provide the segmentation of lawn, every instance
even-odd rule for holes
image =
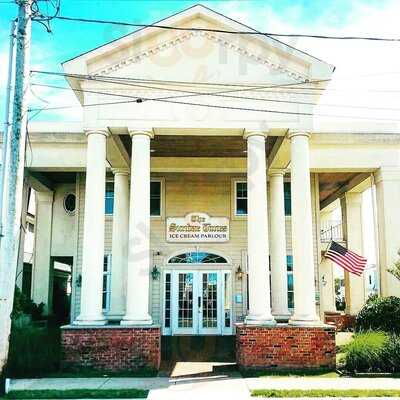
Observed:
[[[318,390],[314,389],[308,390],[299,390],[295,389],[291,390],[262,389],[258,389],[251,392],[252,396],[256,397],[273,398],[287,398],[310,397],[380,397],[400,397],[400,390],[332,390]]]
[[[5,397],[5,399],[83,399],[81,398],[90,399],[108,399],[115,398],[113,399],[142,398],[146,398],[149,391],[141,389],[126,389],[122,390],[116,389],[101,390],[97,389],[76,389],[72,390],[32,390],[10,391]]]

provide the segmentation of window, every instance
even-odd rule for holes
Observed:
[[[111,255],[109,254],[104,256],[103,269],[103,281],[102,302],[102,307],[105,311],[109,310],[110,306],[111,283]]]
[[[285,182],[284,185],[284,202],[285,214],[286,216],[290,216],[291,214],[291,186],[290,182]]]
[[[164,320],[164,324],[165,328],[170,328],[171,326],[171,272],[170,274],[169,272],[165,274],[165,308],[164,306],[165,311]]]
[[[168,263],[175,263],[196,264],[227,264],[227,260],[223,257],[216,254],[204,252],[189,252],[174,256],[169,259]]]
[[[293,310],[294,306],[294,297],[293,276],[293,259],[292,255],[287,255],[287,275],[288,295],[288,308]]]
[[[151,181],[150,190],[150,216],[161,216],[161,181]],[[106,182],[105,201],[105,215],[112,215],[114,207],[114,182]]]
[[[114,183],[112,182],[108,182],[106,183],[105,200],[105,214],[107,215],[111,215],[113,214],[114,202]]]
[[[64,198],[63,204],[65,210],[68,214],[73,215],[75,211],[76,207],[76,198],[75,194],[71,193],[67,193]]]
[[[235,182],[235,215],[238,216],[243,216],[247,215],[247,182],[242,181],[239,181]]]
[[[153,216],[161,216],[161,181],[151,181],[150,192],[150,215]]]

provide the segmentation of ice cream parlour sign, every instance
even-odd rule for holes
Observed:
[[[229,240],[229,219],[225,217],[211,217],[205,213],[190,213],[183,217],[171,217],[167,218],[166,237],[167,242],[225,242]]]

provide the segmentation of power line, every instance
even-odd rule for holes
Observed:
[[[330,82],[333,79],[307,80],[298,82],[278,84],[266,83],[250,83],[246,84],[222,83],[187,81],[161,80],[153,79],[137,78],[119,77],[115,76],[92,74],[94,75],[82,74],[74,74],[59,72],[36,70],[31,70],[31,73],[51,75],[81,79],[86,80],[92,80],[100,78],[116,82],[122,81],[135,82],[145,82],[156,83],[161,85],[188,86],[214,86],[247,88],[247,90],[276,89],[283,88],[292,92],[288,92],[279,90],[269,91],[263,91],[266,93],[280,93],[295,94],[314,95],[321,96],[318,92],[327,90],[326,88],[310,87],[305,87],[302,85],[313,84],[318,84]],[[374,89],[366,88],[363,90],[373,93],[384,93],[391,94],[400,93],[400,90]],[[329,88],[328,91],[341,92],[345,92],[352,89],[351,88],[346,90],[342,89]],[[343,80],[355,79],[353,77],[340,78]],[[370,74],[374,77],[381,74]],[[304,92],[304,90],[312,91],[310,92]],[[362,77],[368,77],[370,75],[366,75]],[[355,89],[360,90],[360,88]]]
[[[251,86],[258,87],[265,86],[266,88],[279,87],[287,87],[307,84],[311,84],[328,82],[332,79],[309,80],[305,80],[300,82],[293,82],[280,84],[264,83],[255,83],[241,84],[217,82],[184,81],[166,80],[148,79],[120,77],[106,75],[92,74],[94,75],[84,74],[77,74],[58,72],[38,70],[31,70],[31,73],[51,75],[56,75],[66,77],[90,79],[95,78],[100,78],[127,81],[156,82],[161,84],[182,85],[187,85],[191,86],[195,85],[206,86],[212,86],[247,87]]]
[[[161,97],[157,98],[157,100],[182,98],[204,96],[208,96],[242,100],[249,100],[288,104],[305,105],[316,106],[320,105],[326,107],[345,108],[360,109],[382,111],[400,111],[400,108],[395,108],[373,107],[352,105],[334,104],[322,104],[305,101],[296,101],[276,99],[270,99],[253,97],[243,96],[234,96],[225,94],[240,91],[236,89],[227,91],[213,92],[200,92],[168,88],[162,88],[146,85],[124,82],[115,82],[108,80],[104,80],[96,78],[91,79],[93,81],[107,83],[123,85],[131,87],[136,87],[154,90],[160,90],[175,92],[186,93],[185,95]],[[268,93],[274,93],[273,91]],[[101,88],[106,90],[106,88]]]
[[[204,103],[198,103],[188,102],[166,99],[150,98],[113,93],[110,93],[92,90],[82,89],[72,89],[69,87],[62,87],[54,85],[36,84],[32,84],[35,86],[46,87],[63,90],[72,90],[84,93],[89,93],[133,99],[134,100],[126,103],[135,102],[139,104],[148,101],[162,102],[175,104],[218,109],[259,112],[267,113],[288,115],[309,116],[330,117],[352,119],[372,120],[393,121],[400,122],[400,119],[384,118],[374,118],[348,115],[350,116],[328,114],[324,114],[304,112],[299,112],[276,110],[264,109],[245,107],[238,107],[221,105]],[[105,105],[100,103],[97,105]]]
[[[61,16],[54,17],[59,20],[90,23],[107,24],[123,26],[128,26],[140,28],[154,28],[168,30],[170,30],[200,32],[207,32],[238,35],[259,35],[269,37],[285,37],[289,38],[293,37],[298,38],[330,39],[339,40],[359,40],[376,41],[399,42],[400,38],[388,38],[368,36],[343,36],[323,35],[301,34],[289,34],[269,32],[249,31],[234,31],[219,29],[193,27],[189,28],[166,25],[154,24],[145,24],[131,23],[119,21],[105,20]]]

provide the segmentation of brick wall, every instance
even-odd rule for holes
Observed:
[[[239,366],[245,368],[295,368],[299,369],[308,368],[335,368],[335,328],[326,326],[320,327],[298,327],[286,325],[280,325],[272,327],[258,326],[251,326],[239,324],[236,329],[236,359]]]
[[[62,345],[62,364],[63,368],[75,368],[88,367],[104,371],[120,371],[135,370],[141,368],[159,369],[161,358],[161,331],[159,327],[151,327],[147,328],[141,327],[102,327],[78,328],[64,327],[62,331],[61,341]]]
[[[354,327],[356,317],[348,314],[336,313],[325,313],[325,323],[330,325],[334,325],[338,331],[344,331],[353,329]]]

